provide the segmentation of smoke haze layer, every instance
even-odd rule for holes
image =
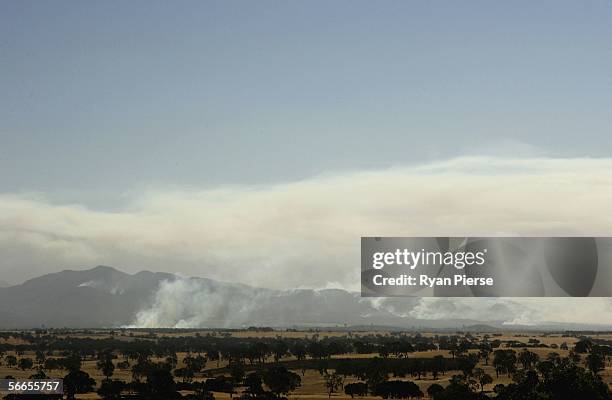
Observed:
[[[122,210],[111,212],[90,209],[78,204],[52,204],[42,195],[11,193],[0,195],[0,269],[5,280],[15,283],[37,275],[66,268],[78,269],[97,264],[114,265],[131,272],[146,269],[204,277],[278,290],[335,287],[357,290],[359,286],[359,236],[473,236],[496,235],[584,235],[603,236],[612,235],[612,215],[608,212],[612,199],[612,159],[573,159],[468,157],[417,166],[323,175],[301,181],[261,186],[222,186],[211,188],[149,188],[132,197]],[[610,302],[569,299],[567,304],[545,299],[537,302],[545,311],[537,314],[515,312],[507,318],[529,321],[558,319],[564,307],[577,308],[582,312],[563,316],[574,321],[601,321],[599,314],[609,312]],[[451,312],[433,300],[423,302],[414,312],[429,318],[445,318]],[[168,324],[195,324],[189,305],[174,304],[179,320],[172,316]],[[174,292],[160,288],[160,298],[180,299],[175,293],[198,297],[197,290],[187,285]],[[144,310],[136,321],[145,326],[154,319]],[[521,300],[521,304],[530,309],[536,304]],[[155,317],[164,321],[170,309]]]

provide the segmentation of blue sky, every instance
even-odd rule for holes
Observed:
[[[181,185],[207,187],[223,184],[288,182],[330,172],[370,169],[432,161],[468,154],[501,153],[562,157],[609,157],[612,146],[612,4],[608,1],[468,2],[440,1],[318,1],[70,2],[6,1],[0,7],[0,193],[40,192],[53,199],[88,203],[105,208],[120,193],[152,185]]]
[[[13,283],[65,268],[86,269],[102,263],[130,272],[149,269],[278,288],[313,287],[359,288],[359,236],[588,235],[612,236],[612,174],[612,2],[608,1],[174,1],[0,1],[0,278]],[[609,299],[536,300],[520,302],[527,309],[507,317],[517,321],[599,322],[612,312]],[[446,318],[433,307],[422,312],[432,318]],[[482,316],[487,303],[474,303],[474,311]]]

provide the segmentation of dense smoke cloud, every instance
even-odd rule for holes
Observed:
[[[4,280],[16,282],[47,272],[68,268],[80,269],[99,264],[111,265],[133,272],[143,269],[173,272],[277,289],[304,287],[338,287],[357,290],[359,282],[359,237],[363,235],[399,236],[439,235],[444,236],[506,235],[520,234],[569,235],[575,234],[612,235],[612,215],[608,212],[612,199],[612,159],[513,159],[474,157],[456,159],[426,165],[320,176],[297,182],[263,186],[226,186],[204,189],[150,189],[135,197],[119,212],[96,211],[77,204],[55,205],[40,197],[17,194],[0,194],[0,267]],[[429,305],[414,311],[433,318],[443,318],[445,314]],[[611,304],[599,300],[596,305],[600,311]],[[553,310],[555,302],[547,300]]]
[[[612,319],[612,300],[603,298],[554,298],[540,299],[522,298],[518,299],[498,298],[360,298],[358,293],[334,296],[324,291],[301,291],[301,297],[295,290],[273,291],[241,288],[233,286],[210,286],[207,281],[187,278],[162,282],[151,304],[138,312],[131,325],[135,327],[163,327],[178,328],[223,327],[232,328],[257,325],[276,326],[280,327],[317,325],[324,326],[380,324],[402,327],[415,326],[415,320],[420,320],[419,324],[426,325],[434,321],[470,320],[515,325],[534,326],[544,324],[571,323],[588,325],[609,323]]]
[[[151,306],[138,312],[132,326],[137,327],[160,327],[183,328],[206,327],[219,327],[224,328],[239,327],[248,322],[252,312],[261,303],[271,297],[272,293],[256,293],[252,292],[247,296],[235,296],[235,292],[231,288],[223,287],[217,287],[213,290],[207,285],[198,280],[182,278],[174,281],[162,281]]]

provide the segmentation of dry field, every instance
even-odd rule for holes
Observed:
[[[203,336],[207,334],[220,334],[238,337],[268,337],[311,338],[317,334],[319,338],[347,336],[347,332],[319,330],[321,331],[275,331],[269,332],[235,331],[224,333],[205,331],[197,333]],[[302,375],[302,371],[294,371],[302,377],[302,385],[288,397],[295,400],[302,399],[323,400],[328,398],[325,388],[323,377],[316,371],[308,370]],[[518,333],[489,334],[489,340],[514,341],[526,342],[530,339],[536,339],[549,346],[555,344],[559,346],[563,343],[567,343],[571,349],[578,339],[574,337],[564,337],[560,334]],[[445,386],[454,372],[448,372],[435,381],[429,375],[420,380],[412,379],[421,389],[425,393],[430,384],[437,383]],[[4,363],[0,367],[0,379],[9,375],[18,378],[26,378],[33,374],[36,370],[28,370],[24,371],[14,368],[10,368]],[[81,368],[99,383],[105,378],[96,367],[96,360],[85,360]],[[486,387],[486,391],[491,391],[494,385],[501,383],[510,383],[510,378],[505,376],[495,377],[495,371],[491,365],[483,365],[482,363],[478,365],[494,378],[494,382]],[[409,358],[443,356],[449,358],[453,356],[447,351],[439,350],[410,353]],[[206,371],[228,366],[226,361],[208,361],[205,372],[198,375],[195,380],[201,380],[212,375]],[[62,336],[98,339],[108,337],[108,332],[102,331],[84,333],[68,334]],[[545,348],[529,348],[543,359],[551,352],[555,352],[562,356],[567,356],[568,350]],[[135,332],[130,335],[125,333],[117,332],[114,338],[127,341],[147,337],[147,333],[141,332]],[[131,371],[115,368],[113,378],[127,381],[131,381]],[[609,362],[607,367],[601,374],[605,382],[612,386],[612,366]],[[345,354],[333,357],[338,358],[373,358],[379,354]],[[370,332],[354,332],[351,336],[382,335],[389,335],[389,332],[374,331]],[[178,333],[171,332],[167,333],[156,333],[157,336],[187,336],[194,335],[198,332],[190,332]],[[60,378],[65,375],[67,371],[46,371],[49,377]],[[78,399],[100,399],[94,392],[86,395],[77,395]],[[595,338],[612,340],[612,333],[603,335],[590,335]],[[23,344],[24,342],[11,338],[8,342],[0,338],[0,343]],[[351,398],[343,393],[334,393],[331,398],[340,399]],[[178,353],[178,367],[184,366],[183,360],[186,354]],[[227,399],[230,395],[223,393],[215,393],[216,399]],[[17,358],[28,357],[34,359],[34,354],[27,352]],[[347,377],[343,383],[350,383],[357,380]],[[433,336],[435,333],[423,333],[422,336]],[[483,334],[475,334],[475,338],[482,339]],[[289,361],[295,358],[287,357],[281,361]],[[371,400],[375,397],[364,397],[363,400]],[[123,359],[120,358],[114,361],[115,365]],[[153,357],[152,361],[164,361]],[[517,352],[522,349],[514,348]]]

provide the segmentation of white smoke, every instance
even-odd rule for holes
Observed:
[[[209,327],[222,328],[239,327],[247,323],[251,312],[263,301],[272,295],[268,292],[259,292],[250,291],[249,296],[235,296],[236,292],[231,286],[217,285],[213,288],[204,281],[187,278],[180,278],[171,281],[167,280],[162,281],[150,306],[138,312],[131,327],[156,328],[204,328]]]
[[[608,303],[608,299],[596,298],[517,298],[513,299],[503,298],[425,298],[408,314],[412,317],[423,319],[440,320],[462,318],[483,321],[493,321],[511,325],[536,325],[546,323],[567,323],[612,325],[612,306]]]
[[[98,264],[114,265],[133,273],[144,268],[280,289],[300,287],[322,288],[331,285],[356,290],[359,286],[359,237],[364,236],[468,236],[506,234],[580,235],[612,235],[612,173],[612,159],[516,159],[469,157],[413,167],[403,167],[320,176],[297,182],[263,186],[227,186],[204,189],[150,189],[137,196],[120,212],[95,211],[79,205],[54,205],[40,197],[12,194],[0,195],[0,268],[4,279],[16,282],[42,273],[65,268],[77,269]],[[170,292],[169,288],[161,288],[160,313],[155,323],[171,325],[192,324],[199,317],[181,303],[181,292],[205,302],[217,301],[188,286]],[[561,316],[575,320],[601,321],[600,313],[609,311],[609,303],[588,299],[582,304],[573,299],[571,303],[586,306],[579,313],[561,315],[556,304],[550,300],[520,304],[543,311],[533,315],[548,320]],[[430,308],[424,308],[418,313],[434,318],[446,315]],[[154,323],[144,312],[139,318],[143,325]],[[536,319],[529,312],[520,319]],[[510,307],[509,315],[519,312]]]

